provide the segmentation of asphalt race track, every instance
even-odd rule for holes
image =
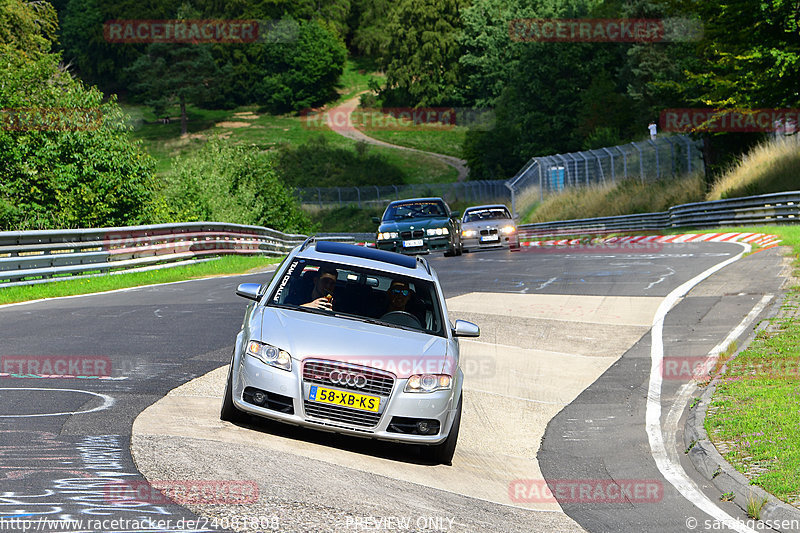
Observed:
[[[267,280],[269,273],[219,278],[0,307],[0,531],[105,531],[611,531],[701,531],[706,520],[746,518],[694,473],[683,452],[682,423],[689,400],[682,363],[698,361],[714,351],[738,324],[745,324],[739,344],[781,300],[784,262],[778,247],[747,255],[712,274],[708,270],[743,253],[743,247],[729,242],[646,246],[639,249],[562,249],[475,252],[452,258],[430,257],[442,280],[452,319],[465,318],[481,325],[481,338],[462,340],[465,410],[456,456],[451,467],[424,464],[414,448],[300,429],[258,420],[239,426],[221,422],[218,413],[227,363],[247,302],[233,294],[238,283]],[[142,487],[143,474],[155,484],[231,482],[250,491],[246,501],[205,503],[187,499],[180,506],[155,496],[133,498],[121,488]],[[650,362],[660,353],[677,370],[654,381]],[[608,487],[629,486],[629,497],[614,497]],[[687,528],[687,519],[695,518],[701,527]]]

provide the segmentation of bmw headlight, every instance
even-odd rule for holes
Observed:
[[[445,227],[443,228],[431,228],[427,229],[427,235],[430,236],[435,236],[448,235],[449,233],[448,229]]]
[[[378,240],[386,240],[395,239],[399,236],[397,232],[380,232],[382,233],[378,233]]]
[[[507,225],[501,229],[502,233],[507,234],[511,234],[515,232],[516,230],[516,228],[512,225]]]
[[[475,230],[463,230],[462,233],[462,237],[469,238],[471,238],[477,236],[477,231]]]
[[[423,374],[419,375],[413,375],[409,377],[404,390],[406,392],[417,392],[428,393],[443,390],[449,390],[452,386],[452,376],[443,374]]]
[[[291,371],[291,357],[289,353],[270,345],[253,340],[248,342],[246,351],[247,355],[251,356],[268,365],[283,369],[287,371]]]

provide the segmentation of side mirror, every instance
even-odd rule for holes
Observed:
[[[480,337],[480,331],[479,327],[475,324],[470,322],[458,319],[460,320],[456,320],[455,325],[453,329],[453,333],[455,337]]]
[[[458,211],[451,211],[450,216],[450,218],[457,219],[459,218],[460,214],[460,212]]]
[[[376,224],[380,224],[381,220],[379,217],[372,217],[372,222]]]
[[[262,285],[255,283],[244,283],[239,285],[236,291],[237,295],[257,302],[261,299],[260,290]]]

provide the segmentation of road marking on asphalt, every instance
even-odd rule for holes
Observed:
[[[43,417],[82,414],[95,412],[107,409],[114,405],[115,401],[113,397],[103,394],[84,390],[53,388],[35,388],[21,387],[15,388],[0,388],[0,390],[19,391],[49,391],[72,392],[86,394],[98,397],[103,400],[103,404],[94,408],[88,410],[64,412],[31,414],[5,415],[0,415],[0,418],[20,418]]]
[[[651,340],[651,366],[646,413],[646,428],[652,455],[659,470],[668,482],[676,488],[682,496],[702,511],[711,516],[726,526],[742,533],[756,533],[755,531],[735,519],[716,505],[699,490],[683,469],[679,462],[671,460],[670,455],[667,450],[662,431],[661,416],[662,367],[664,354],[663,339],[663,326],[666,315],[677,302],[682,297],[695,286],[721,269],[743,257],[751,248],[750,244],[738,243],[743,247],[742,252],[731,258],[721,262],[689,280],[670,292],[659,307],[653,320]]]

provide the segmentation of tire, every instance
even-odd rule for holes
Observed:
[[[456,252],[456,256],[460,256],[462,255],[464,250],[463,247],[463,243],[464,242],[460,241],[457,248]]]
[[[463,391],[462,396],[459,400],[456,413],[449,435],[442,443],[436,445],[426,446],[423,449],[423,457],[427,460],[436,464],[442,464],[451,466],[457,442],[460,424],[462,405]]]
[[[247,417],[245,413],[236,408],[233,403],[232,394],[232,373],[233,361],[231,361],[231,368],[229,371],[224,393],[223,396],[223,400],[220,412],[220,419],[227,422],[238,423],[245,421]]]

